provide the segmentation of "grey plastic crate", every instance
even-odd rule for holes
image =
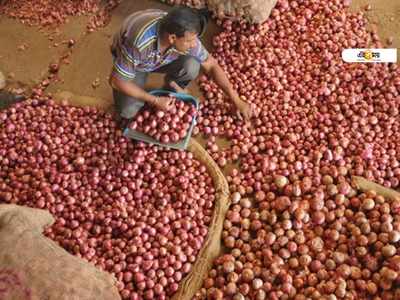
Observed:
[[[162,143],[147,135],[139,131],[130,129],[129,127],[125,129],[123,135],[128,138],[159,146],[173,149],[184,150],[186,149],[189,143],[192,133],[193,129],[196,124],[196,120],[197,116],[195,116],[192,121],[191,125],[189,129],[186,137],[177,143]],[[199,108],[199,102],[196,98],[192,96],[187,94],[177,93],[172,92],[163,90],[154,90],[149,93],[156,96],[167,96],[169,95],[177,98],[178,100],[192,103],[196,108],[197,111]]]

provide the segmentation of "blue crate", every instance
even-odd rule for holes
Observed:
[[[136,130],[133,130],[129,128],[125,128],[123,135],[128,138],[163,147],[181,150],[185,150],[189,143],[192,133],[193,129],[196,124],[196,120],[197,116],[195,116],[192,121],[191,125],[189,129],[186,137],[177,143],[168,143],[166,144],[156,140],[149,136]],[[156,96],[172,96],[180,100],[185,102],[189,102],[195,105],[197,111],[199,108],[199,101],[191,95],[180,93],[176,93],[164,90],[154,90],[149,93]]]

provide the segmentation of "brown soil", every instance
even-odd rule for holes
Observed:
[[[355,11],[363,11],[366,17],[369,21],[371,26],[376,26],[378,30],[378,34],[383,42],[384,47],[393,48],[400,48],[400,1],[392,0],[354,0],[351,7]],[[392,45],[388,45],[386,42],[386,39],[393,36],[394,40]],[[370,5],[370,10],[366,10],[366,6]]]

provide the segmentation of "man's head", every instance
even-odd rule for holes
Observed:
[[[196,43],[197,38],[203,29],[202,18],[201,13],[200,13],[193,9],[185,7],[180,7],[172,10],[161,20],[160,27],[160,33],[163,39],[164,39],[172,46],[176,49],[181,52],[185,52],[194,47]]]

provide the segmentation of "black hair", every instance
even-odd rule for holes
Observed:
[[[185,7],[178,7],[173,9],[161,20],[160,25],[160,34],[174,34],[178,37],[183,37],[186,32],[193,32],[200,35],[204,32],[208,21],[209,15],[207,10],[196,10],[191,8]]]

